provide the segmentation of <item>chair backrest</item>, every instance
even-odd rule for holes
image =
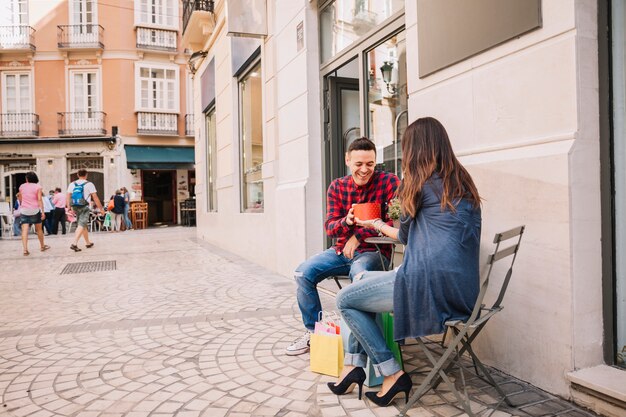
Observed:
[[[516,256],[520,246],[522,236],[526,226],[519,226],[512,229],[496,234],[493,241],[495,244],[495,249],[489,256],[487,262],[487,268],[484,279],[483,279],[473,312],[467,322],[469,324],[473,323],[478,317],[480,312],[483,307],[482,303],[487,291],[492,270],[495,263],[504,259],[509,258],[510,264],[504,279],[503,283],[496,300],[490,309],[496,309],[500,307],[511,277]],[[517,239],[515,243],[502,249],[500,249],[502,242],[515,238]]]
[[[11,208],[9,203],[5,201],[0,201],[0,214],[11,214]]]

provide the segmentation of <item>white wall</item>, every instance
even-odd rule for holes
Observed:
[[[237,101],[237,80],[231,76],[230,39],[223,30],[210,43],[209,54],[198,71],[195,79],[196,109],[197,192],[202,202],[198,211],[198,233],[199,237],[285,275],[291,275],[296,266],[310,254],[321,250],[323,227],[322,219],[323,195],[321,188],[321,151],[319,101],[316,6],[306,1],[277,0],[268,4],[268,19],[269,35],[264,41],[261,54],[263,69],[264,164],[263,169],[265,206],[263,214],[239,213],[239,161]],[[217,184],[218,190],[217,213],[207,213],[205,208],[206,194],[206,145],[204,137],[204,120],[199,107],[200,77],[211,57],[215,57],[217,129]],[[305,46],[300,52],[296,49],[296,26],[302,21],[305,27]]]
[[[567,371],[601,361],[601,290],[597,68],[595,29],[595,3],[591,1],[554,0],[542,3],[543,27],[422,79],[417,77],[418,49],[415,5],[407,1],[406,12],[409,88],[409,111],[411,120],[424,116],[436,116],[446,127],[456,152],[472,174],[483,199],[482,257],[491,250],[494,233],[522,224],[527,226],[513,276],[504,303],[504,311],[492,321],[478,341],[482,355],[487,362],[504,371],[554,393],[568,396],[568,384],[564,377]],[[492,299],[502,280],[503,271],[497,271],[490,295]]]

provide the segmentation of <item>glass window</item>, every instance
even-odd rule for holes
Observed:
[[[4,73],[4,89],[3,93],[4,101],[3,106],[5,113],[31,113],[30,73]]]
[[[383,170],[395,173],[400,176],[401,172],[401,138],[407,125],[408,117],[408,108],[405,31],[401,31],[367,53],[367,75],[368,127],[368,137],[377,144],[377,162],[382,165]]]
[[[177,9],[175,8],[177,5],[176,0],[135,0],[139,2],[139,6],[136,9],[139,15],[139,23],[146,24],[175,27],[177,24]]]
[[[239,82],[240,112],[240,149],[241,181],[241,212],[263,212],[264,205],[262,172],[263,156],[262,86],[261,69],[261,64],[259,60]]]
[[[325,7],[320,13],[321,59],[324,63],[356,40],[367,33],[393,14],[404,8],[405,0],[384,0],[380,1],[362,0],[335,0]]]
[[[178,111],[177,100],[179,98],[177,93],[178,89],[176,80],[177,76],[177,70],[159,68],[141,67],[139,71],[139,79],[140,97],[139,104],[142,110],[157,110],[167,112]]]
[[[612,74],[613,110],[613,131],[614,185],[615,189],[614,202],[615,238],[615,298],[615,349],[617,353],[615,360],[617,365],[626,368],[626,257],[620,255],[626,250],[626,143],[624,139],[626,135],[626,7],[623,1],[613,0],[611,4],[612,28]]]
[[[217,162],[216,124],[216,115],[215,108],[213,108],[207,113],[205,113],[205,124],[206,146],[206,171],[207,193],[207,212],[213,212],[217,211],[217,191],[216,187],[217,169],[216,170]]]

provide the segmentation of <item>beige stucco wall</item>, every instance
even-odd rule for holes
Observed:
[[[481,255],[485,257],[491,248],[494,233],[522,224],[527,226],[515,270],[504,303],[505,309],[490,325],[478,341],[481,353],[488,363],[551,392],[568,396],[567,371],[602,362],[602,325],[599,168],[596,19],[595,1],[559,1],[542,2],[543,27],[422,79],[417,78],[417,35],[415,7],[407,2],[406,14],[409,85],[409,111],[411,120],[427,115],[436,117],[446,126],[456,152],[472,174],[483,198],[483,227]],[[492,287],[502,284],[502,271],[498,271]],[[495,287],[489,297],[494,299]]]
[[[135,4],[134,0],[108,1],[98,1],[97,22],[104,28],[103,37],[104,49],[100,51],[59,50],[57,43],[57,25],[66,25],[70,23],[67,0],[30,0],[29,5],[29,24],[35,29],[34,40],[36,50],[33,54],[26,52],[0,53],[0,71],[31,71],[33,75],[33,112],[40,116],[39,138],[58,138],[57,112],[69,112],[69,69],[94,69],[99,71],[101,110],[107,114],[105,128],[110,138],[113,126],[118,126],[121,139],[114,150],[108,150],[104,138],[102,142],[84,143],[71,142],[38,144],[36,137],[28,144],[5,144],[0,138],[0,153],[17,153],[31,155],[37,160],[37,171],[40,177],[45,177],[44,186],[67,186],[67,153],[90,152],[103,156],[105,180],[105,195],[110,196],[116,188],[124,185],[130,189],[132,184],[137,182],[139,177],[126,168],[126,160],[123,145],[194,146],[194,138],[185,136],[185,114],[193,111],[187,108],[186,87],[187,58],[181,44],[182,22],[182,3],[179,4],[178,50],[174,53],[137,50],[134,12]],[[135,94],[137,83],[135,79],[135,63],[142,62],[177,65],[179,69],[180,112],[178,118],[178,136],[146,136],[137,134],[137,117],[135,111]],[[48,164],[48,158],[54,161],[52,165]]]

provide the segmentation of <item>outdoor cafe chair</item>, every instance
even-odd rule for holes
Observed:
[[[488,257],[485,277],[481,285],[474,309],[467,320],[453,320],[445,322],[444,340],[447,333],[451,331],[454,336],[438,359],[434,357],[435,352],[427,347],[422,338],[417,338],[417,344],[421,349],[433,366],[431,370],[411,397],[400,413],[400,416],[405,416],[408,410],[430,389],[434,389],[443,381],[462,407],[467,415],[475,416],[470,407],[470,402],[465,385],[461,357],[466,351],[473,361],[475,370],[480,369],[483,378],[496,389],[498,393],[508,405],[513,406],[503,391],[494,380],[476,354],[472,347],[472,343],[493,316],[503,309],[502,302],[513,271],[513,267],[520,245],[525,226],[521,226],[496,234],[493,241],[495,248],[493,253]],[[504,259],[508,260],[497,264],[506,264],[510,261],[496,300],[491,307],[487,307],[483,302],[495,264]],[[461,383],[464,392],[464,396],[456,389],[455,384],[449,379],[449,374],[455,366],[459,367],[461,374]],[[501,244],[510,239],[516,239],[516,243],[501,249]]]

